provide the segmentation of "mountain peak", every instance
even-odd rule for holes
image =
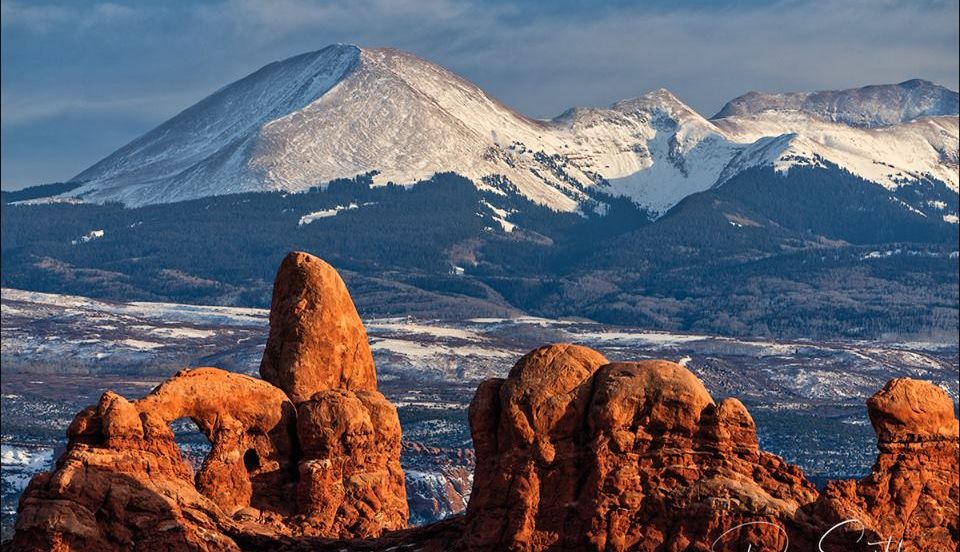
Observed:
[[[864,87],[830,91],[781,93],[749,92],[727,103],[712,119],[735,117],[755,118],[784,113],[800,113],[829,121],[861,127],[879,127],[908,122],[924,116],[955,116],[960,114],[960,101],[958,93],[926,80],[914,79],[897,84],[868,85]]]
[[[691,109],[668,89],[663,87],[646,92],[639,96],[618,101],[611,106],[615,110],[624,110],[639,107],[651,108],[658,107],[681,107],[687,109]]]
[[[914,78],[900,83],[897,86],[904,88],[910,88],[933,87],[939,86],[928,80],[918,78]]]
[[[413,183],[447,171],[457,172],[483,188],[507,189],[553,210],[575,212],[592,197],[594,184],[604,183],[604,192],[627,196],[652,213],[663,213],[686,196],[712,187],[735,158],[770,162],[769,148],[748,148],[757,139],[807,131],[792,127],[792,120],[845,122],[852,126],[829,125],[831,133],[863,130],[854,128],[894,123],[925,115],[957,112],[957,94],[922,80],[835,92],[788,94],[750,93],[731,102],[720,114],[728,118],[709,122],[664,87],[604,108],[577,108],[549,121],[535,121],[508,108],[473,83],[436,64],[396,48],[367,48],[349,44],[337,44],[272,63],[225,87],[122,148],[73,179],[78,185],[68,196],[94,202],[116,201],[133,206],[252,191],[303,191],[338,178],[376,172],[374,183]],[[870,167],[869,178],[894,185],[901,179],[930,174],[954,187],[957,179],[949,161],[956,158],[956,123],[937,121],[947,127],[896,135],[852,163],[849,152],[832,156],[842,168]],[[898,151],[920,151],[926,152],[921,160],[901,156],[902,166],[876,174],[874,159],[884,159],[886,168]],[[826,158],[833,149],[831,139],[802,148]],[[857,135],[858,143],[873,138]]]

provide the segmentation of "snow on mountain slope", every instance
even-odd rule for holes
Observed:
[[[483,91],[440,67],[397,50],[338,45],[269,65],[207,98],[73,178],[86,183],[69,194],[91,201],[120,201],[131,206],[254,190],[300,191],[338,177],[348,177],[374,170],[379,171],[377,182],[411,183],[440,171],[454,170],[479,182],[483,177],[498,174],[507,177],[525,196],[559,210],[572,211],[585,196],[578,186],[592,183],[591,178],[571,166],[569,178],[534,158],[545,149],[554,156],[562,142],[551,136],[545,124],[522,117],[486,95]]]
[[[458,172],[495,194],[516,193],[559,211],[577,211],[596,191],[629,197],[655,215],[663,213],[686,196],[715,186],[741,170],[760,164],[772,164],[782,171],[792,164],[828,161],[888,187],[929,176],[957,190],[957,110],[948,90],[912,83],[839,92],[792,95],[749,94],[728,104],[715,121],[704,118],[664,89],[603,108],[575,108],[550,121],[532,120],[511,110],[471,83],[436,65],[398,50],[336,45],[272,64],[224,88],[141,137],[74,178],[84,184],[66,195],[93,202],[118,201],[134,206],[256,190],[302,191],[336,178],[376,171],[375,183],[412,183],[443,171]]]
[[[375,181],[413,182],[443,170],[454,170],[477,181],[490,174],[505,174],[527,197],[560,210],[573,210],[583,195],[576,187],[555,177],[532,158],[510,150],[510,144],[531,144],[555,153],[560,143],[551,139],[543,124],[524,118],[487,96],[482,90],[439,67],[408,54],[392,49],[363,50],[355,70],[310,106],[264,125],[257,139],[249,164],[263,173],[266,181],[284,189],[297,190],[338,177],[374,169],[380,172]],[[578,182],[591,182],[582,172],[574,171]],[[539,174],[527,168],[540,168]]]
[[[247,77],[223,88],[74,177],[72,181],[89,182],[69,194],[94,201],[118,201],[131,205],[170,202],[212,195],[271,188],[247,170],[245,161],[257,132],[267,122],[304,107],[328,90],[357,64],[359,53],[357,47],[337,45],[316,52],[302,55],[268,65]]]
[[[893,85],[874,85],[837,91],[777,93],[750,92],[727,103],[713,119],[738,116],[743,117],[757,116],[767,112],[784,113],[797,112],[825,120],[855,126],[869,127],[884,126],[908,122],[924,116],[957,115],[960,104],[957,93],[925,80],[916,79]]]
[[[713,121],[734,139],[752,144],[733,160],[720,179],[720,184],[748,166],[770,164],[783,171],[796,164],[815,165],[827,161],[861,177],[892,189],[907,183],[927,178],[939,180],[956,193],[960,181],[958,170],[958,143],[960,132],[957,116],[925,117],[902,124],[872,128],[855,127],[831,122],[794,112],[768,112],[752,117],[731,116]]]
[[[589,172],[602,175],[608,183],[603,189],[607,193],[629,197],[655,214],[661,214],[688,195],[712,187],[727,164],[744,146],[733,141],[725,132],[684,104],[668,91],[661,89],[637,98],[619,102],[607,109],[573,109],[553,121],[554,128],[564,134],[578,153],[569,154],[570,159]]]

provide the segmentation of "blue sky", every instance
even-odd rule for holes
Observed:
[[[958,57],[958,1],[909,0],[677,1],[624,2],[429,0],[277,0],[270,2],[249,0],[107,2],[2,0],[2,185],[4,189],[68,179],[107,154],[220,87],[272,61],[339,42],[402,48],[441,64],[470,79],[515,109],[533,117],[551,117],[574,105],[604,105],[664,86],[709,117],[726,101],[749,90],[775,91],[832,89],[924,78],[957,90],[960,73]]]

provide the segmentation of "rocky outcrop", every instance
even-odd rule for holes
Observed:
[[[365,331],[339,274],[323,261],[304,253],[292,253],[283,261],[276,281],[269,339],[260,370],[265,381],[212,368],[183,370],[135,403],[108,391],[97,404],[79,413],[68,430],[69,442],[53,473],[36,476],[22,497],[13,546],[25,550],[231,550],[244,535],[305,536],[333,539],[374,537],[406,526],[408,514],[403,472],[400,466],[400,426],[396,408],[376,390],[376,376]],[[190,418],[212,443],[210,451],[196,475],[182,457],[169,424],[181,418]]]
[[[739,401],[728,399],[716,404],[696,377],[682,366],[662,361],[608,364],[598,352],[572,345],[554,345],[533,351],[518,362],[506,380],[491,380],[481,385],[470,408],[470,416],[477,459],[473,496],[467,511],[465,537],[470,550],[683,550],[693,543],[709,543],[725,531],[747,521],[791,522],[799,507],[815,499],[817,492],[797,468],[759,450],[753,420]],[[741,535],[756,547],[783,547],[785,534],[776,529]]]
[[[401,529],[406,526],[408,514],[403,470],[400,465],[401,432],[396,408],[379,393],[374,391],[353,391],[339,389],[316,392],[313,398],[298,405],[297,433],[304,455],[300,463],[297,502],[307,533],[344,538],[355,536],[376,536],[387,530]]]
[[[19,550],[111,550],[126,549],[159,550],[228,550],[237,548],[226,534],[235,527],[230,514],[250,507],[255,488],[260,488],[287,466],[291,444],[288,438],[293,409],[284,392],[260,380],[211,368],[182,371],[139,401],[131,402],[111,392],[105,393],[98,404],[78,413],[68,429],[69,444],[53,473],[35,476],[21,500],[14,543]],[[182,417],[191,417],[212,442],[212,450],[196,477],[181,456],[168,423]]]
[[[824,550],[846,550],[856,541],[888,543],[888,550],[921,550],[933,552],[955,552],[960,542],[960,477],[958,467],[960,424],[955,416],[953,402],[943,390],[927,382],[908,379],[894,379],[867,401],[868,411],[878,438],[879,455],[870,475],[858,481],[834,481],[829,483],[811,511],[821,520],[821,526],[832,528],[837,524],[855,520],[833,530],[824,541]]]
[[[786,550],[872,550],[870,543],[890,543],[889,550],[934,550],[958,550],[958,422],[951,399],[941,389],[922,381],[895,379],[868,401],[869,412],[878,436],[880,453],[872,475],[860,481],[832,481],[821,495],[796,467],[759,449],[754,422],[742,403],[732,397],[715,403],[700,381],[684,367],[664,361],[607,364],[597,352],[572,345],[553,345],[536,350],[520,360],[505,380],[489,380],[480,385],[469,412],[478,463],[472,498],[467,511],[463,539],[467,550],[632,550]]]
[[[276,277],[270,316],[270,331],[260,368],[261,376],[286,392],[296,405],[296,435],[302,454],[297,467],[296,503],[298,528],[306,534],[343,538],[380,535],[383,531],[406,527],[408,513],[403,472],[400,465],[401,432],[397,410],[377,389],[375,368],[365,330],[344,283],[336,270],[320,259],[305,253],[293,252],[283,260]]]
[[[649,551],[770,550],[876,550],[876,543],[889,543],[885,549],[955,551],[958,545],[958,423],[951,398],[932,384],[906,379],[893,380],[867,402],[880,453],[871,475],[859,481],[835,481],[819,494],[798,468],[759,448],[754,421],[742,403],[732,398],[715,401],[695,375],[681,365],[663,361],[610,363],[597,351],[571,344],[546,345],[522,357],[505,378],[485,381],[478,388],[468,411],[477,465],[466,515],[408,530],[404,472],[400,467],[401,431],[396,408],[379,393],[365,333],[339,275],[321,260],[296,252],[285,259],[277,276],[269,340],[261,367],[264,381],[208,367],[182,371],[133,403],[111,391],[75,417],[68,430],[69,445],[52,473],[36,475],[21,498],[13,550],[388,550]],[[211,441],[211,451],[195,475],[182,457],[169,424],[189,417]]]
[[[366,333],[352,300],[343,281],[334,268],[320,259],[306,253],[294,252],[284,257],[275,279],[270,316],[270,332],[260,367],[260,377],[285,391],[294,403],[310,400],[316,392],[330,389],[363,390],[376,391],[376,373]]]

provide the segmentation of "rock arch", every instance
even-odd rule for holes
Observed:
[[[175,420],[186,417],[193,421],[210,442],[211,449],[195,478],[196,488],[228,513],[250,506],[256,495],[271,494],[291,470],[294,445],[291,438],[296,425],[293,405],[281,390],[261,380],[211,367],[182,371],[156,388],[148,395],[134,404],[144,418],[144,425],[154,427],[168,426]]]

